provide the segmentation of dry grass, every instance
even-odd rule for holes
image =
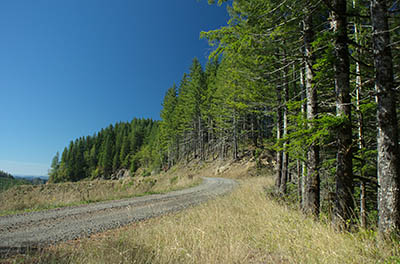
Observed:
[[[104,233],[91,238],[62,244],[40,253],[13,259],[14,262],[23,261],[29,263],[188,263],[400,263],[400,245],[386,244],[377,240],[373,234],[367,232],[352,234],[336,232],[327,225],[315,222],[298,212],[265,197],[264,187],[272,184],[272,177],[254,177],[240,181],[240,186],[232,193],[202,205],[177,214],[162,217]]]
[[[72,183],[64,183],[40,185],[26,185],[16,186],[4,192],[0,192],[0,215],[5,215],[29,211],[33,211],[80,204],[101,201],[126,198],[154,193],[160,193],[180,189],[200,183],[201,179],[192,175],[189,178],[187,174],[171,173],[163,173],[160,175],[141,177],[138,176],[122,180],[108,180],[84,181]]]

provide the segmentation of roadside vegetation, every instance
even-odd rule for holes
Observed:
[[[118,180],[101,180],[59,183],[49,183],[45,185],[27,185],[15,186],[4,192],[0,192],[0,201],[8,201],[0,203],[0,215],[4,215],[62,207],[109,200],[120,199],[156,193],[162,193],[187,187],[199,184],[202,180],[189,172],[185,174],[177,174],[172,172],[153,175],[129,177]]]
[[[398,263],[400,259],[400,247],[398,243],[379,240],[374,230],[362,230],[352,233],[335,231],[326,221],[316,221],[306,216],[293,206],[285,205],[266,195],[266,190],[273,185],[274,180],[269,171],[259,171],[244,164],[234,163],[220,176],[237,178],[241,185],[232,193],[185,211],[138,223],[116,230],[109,231],[92,237],[60,244],[40,252],[14,258],[10,262],[41,263],[331,263]],[[217,172],[219,168],[206,168],[202,174],[211,176]]]

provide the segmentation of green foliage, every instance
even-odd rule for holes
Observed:
[[[129,169],[134,172],[141,166],[149,166],[154,163],[157,158],[157,153],[149,151],[156,147],[156,142],[159,127],[158,122],[150,119],[134,119],[129,123],[122,122],[110,126],[91,136],[83,137],[70,142],[69,146],[64,149],[60,161],[58,152],[53,159],[49,175],[50,182],[76,181],[88,178],[92,179],[99,178],[109,179],[111,175],[120,169]]]
[[[13,179],[14,178],[11,174],[4,171],[0,170],[0,178],[4,178]]]
[[[5,177],[1,176],[0,179],[0,192],[6,191],[6,190],[15,186],[22,185],[31,185],[33,184],[29,181],[24,179],[16,179],[12,177]],[[4,173],[2,170],[1,173]],[[4,175],[6,174],[1,174]]]

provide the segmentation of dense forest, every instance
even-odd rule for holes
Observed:
[[[78,181],[86,178],[93,179],[97,178],[110,179],[112,174],[123,168],[130,169],[133,173],[140,167],[148,168],[150,165],[159,167],[161,163],[155,164],[158,150],[156,146],[158,137],[159,123],[150,119],[133,119],[130,123],[122,122],[110,126],[91,136],[83,137],[70,142],[69,146],[65,148],[60,158],[59,153],[53,158],[49,175],[49,182]]]
[[[134,120],[131,124],[119,123],[104,130],[92,137],[78,139],[65,149],[59,162],[57,155],[53,162],[51,176],[53,181],[76,180],[88,177],[107,177],[120,168],[129,168],[134,171],[141,166],[152,169],[168,168],[181,161],[229,158],[237,159],[249,152],[257,159],[265,147],[276,151],[276,192],[283,197],[296,197],[303,211],[317,218],[323,214],[329,215],[337,226],[348,230],[356,223],[363,227],[378,223],[380,234],[387,236],[400,231],[400,179],[397,113],[400,109],[396,107],[400,60],[400,6],[397,1],[372,0],[296,1],[234,0],[228,10],[230,18],[226,27],[200,34],[215,48],[204,68],[195,58],[188,72],[184,74],[180,83],[169,88],[164,98],[160,121]]]

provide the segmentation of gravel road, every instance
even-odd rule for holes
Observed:
[[[87,236],[110,229],[121,227],[130,223],[147,219],[171,212],[175,212],[203,202],[218,195],[228,192],[234,188],[236,184],[234,180],[219,178],[204,178],[203,183],[195,187],[165,194],[159,194],[114,201],[103,202],[79,206],[54,209],[45,211],[6,216],[0,217],[0,255],[6,255],[18,252],[24,252],[30,249],[34,250],[43,247],[60,242]]]

